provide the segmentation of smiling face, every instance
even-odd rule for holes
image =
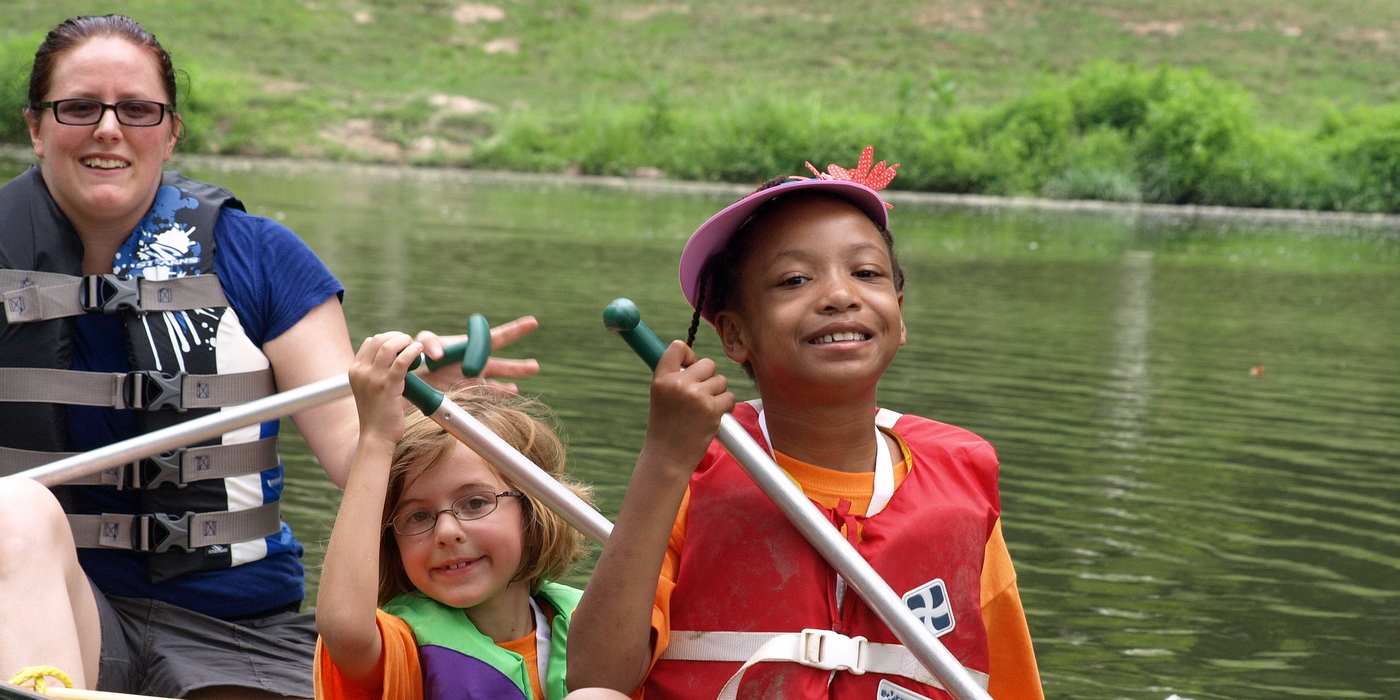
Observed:
[[[736,362],[749,362],[760,391],[767,398],[774,392],[810,394],[805,401],[840,402],[852,391],[871,391],[906,337],[902,314],[903,295],[895,287],[893,266],[885,243],[877,227],[854,206],[829,197],[805,196],[782,202],[753,225],[751,246],[740,271],[735,304],[716,314],[716,325],[727,355]]]
[[[42,160],[42,174],[52,196],[81,234],[84,228],[135,225],[149,207],[158,188],[163,163],[170,157],[179,133],[178,117],[169,114],[158,126],[134,127],[118,124],[115,113],[107,109],[98,125],[78,126],[58,124],[51,108],[27,115],[35,155]],[[129,98],[172,104],[174,95],[167,95],[156,58],[146,49],[120,38],[93,38],[58,56],[44,101],[78,98],[94,99],[110,105]]]
[[[448,513],[439,514],[433,531],[413,536],[394,535],[405,572],[415,588],[433,599],[450,606],[488,612],[495,609],[521,611],[528,607],[529,581],[511,581],[521,569],[524,532],[522,503],[517,497],[501,497],[495,511],[482,518],[463,522]],[[448,510],[454,501],[468,494],[485,491],[496,493],[512,490],[480,457],[461,444],[455,444],[448,456],[408,484],[394,511],[422,508],[432,511]]]

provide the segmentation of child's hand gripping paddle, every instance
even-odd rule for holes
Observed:
[[[411,373],[406,376],[404,395],[407,399],[454,437],[472,449],[525,492],[539,500],[594,542],[603,544],[611,533],[612,523],[479,421],[417,376]],[[463,366],[463,375],[470,378],[480,376],[491,353],[490,327],[483,315],[473,314],[468,321],[468,342],[447,348],[442,360],[426,362],[429,368],[434,369],[459,359]]]
[[[933,676],[942,687],[959,700],[992,700],[984,688],[907,608],[898,595],[841,535],[763,449],[730,414],[721,418],[717,439],[802,535],[876,613],[908,650]],[[644,324],[634,303],[626,299],[617,299],[604,310],[604,325],[620,335],[654,370],[666,348],[654,332]],[[855,654],[859,671],[890,672],[862,664],[864,654]],[[819,667],[840,668],[835,663]],[[856,670],[851,664],[842,670]]]

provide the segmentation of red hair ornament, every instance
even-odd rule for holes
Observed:
[[[883,160],[873,165],[873,145],[868,145],[861,153],[856,168],[849,170],[835,164],[829,164],[826,173],[819,172],[810,162],[805,162],[806,167],[820,180],[840,180],[854,182],[878,191],[885,188],[896,176],[899,165],[887,166]],[[894,208],[887,201],[886,208]]]

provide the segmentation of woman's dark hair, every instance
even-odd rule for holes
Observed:
[[[35,106],[45,101],[57,61],[64,52],[71,50],[92,39],[101,38],[119,38],[146,49],[157,62],[169,105],[176,105],[176,78],[171,57],[155,37],[138,22],[124,15],[111,14],[102,16],[83,16],[67,19],[50,31],[36,51],[30,76],[28,94],[29,110],[34,110]]]
[[[723,247],[706,261],[702,268],[697,287],[696,307],[687,336],[687,345],[693,345],[702,315],[713,318],[714,314],[732,307],[739,284],[741,270],[752,247],[754,224],[774,208],[794,196],[827,196],[800,192],[794,195],[780,195],[763,204],[740,226]],[[905,280],[905,275],[898,261],[892,236],[888,228],[876,225],[886,246],[891,263],[893,280],[897,292],[902,292]],[[765,181],[754,192],[760,192],[788,182],[789,178],[781,177]]]

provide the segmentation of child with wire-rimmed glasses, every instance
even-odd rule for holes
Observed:
[[[400,402],[406,370],[424,348],[402,333],[387,333],[365,340],[349,372],[362,427],[352,467],[325,559],[316,619],[321,633],[315,676],[317,698],[406,700],[450,696],[557,700],[565,695],[565,639],[579,590],[551,582],[577,561],[584,550],[583,538],[555,513],[523,493],[495,469],[428,418],[411,409],[406,420]],[[503,439],[585,499],[589,489],[563,475],[564,449],[556,435],[540,418],[541,404],[483,391],[447,395]]]

